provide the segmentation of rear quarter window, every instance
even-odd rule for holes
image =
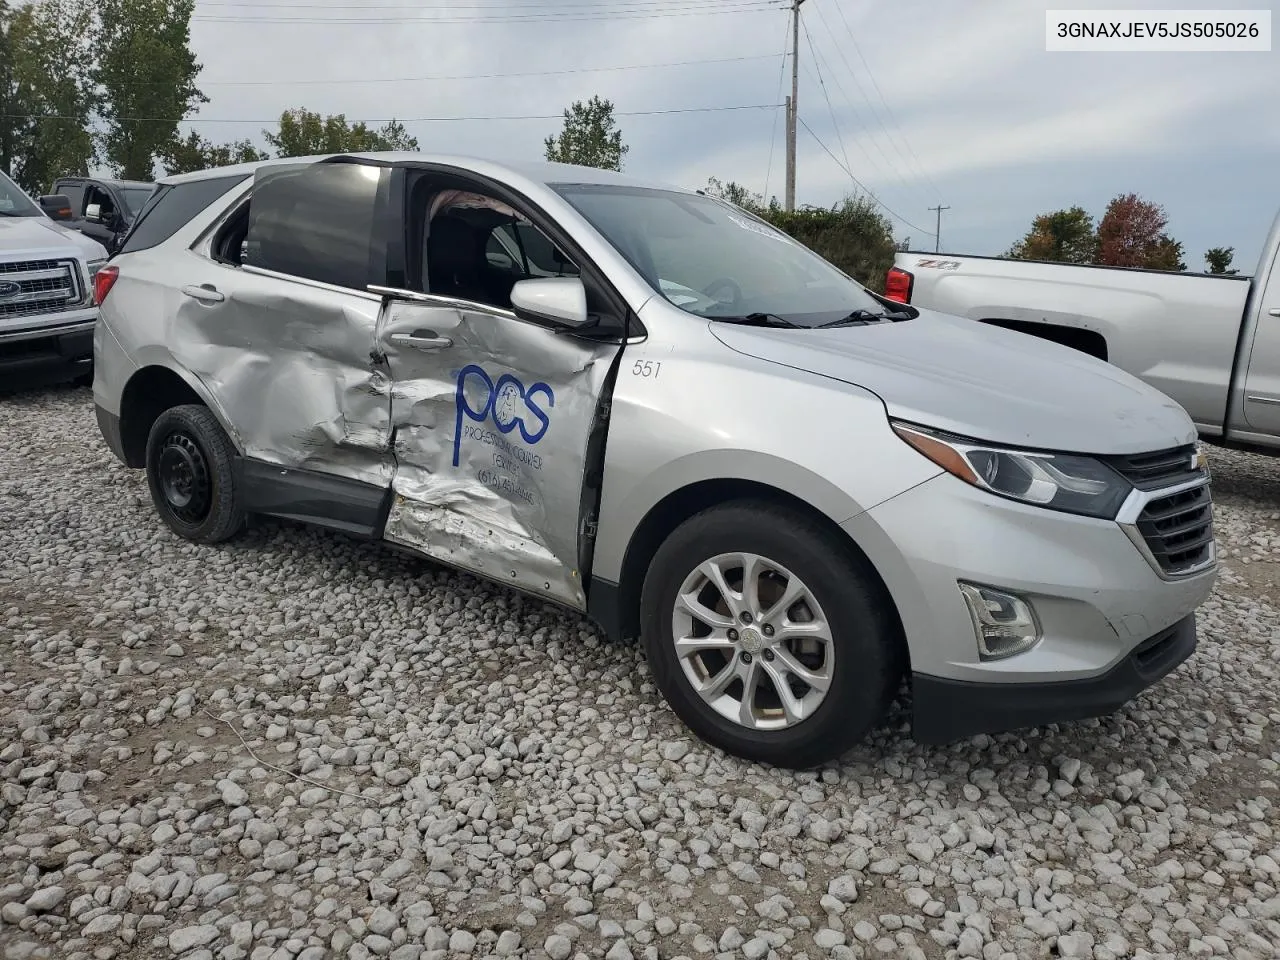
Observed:
[[[152,248],[164,242],[230,189],[248,178],[248,173],[199,180],[173,185],[159,185],[140,213],[120,249],[120,253],[130,253]]]

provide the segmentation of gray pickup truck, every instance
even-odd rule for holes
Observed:
[[[1221,445],[1280,452],[1280,223],[1280,214],[1273,223],[1253,277],[1228,276],[915,252],[898,253],[885,281],[888,299],[1021,332],[1067,345],[1107,361],[1147,382],[1181,405],[1189,413],[1203,439]]]
[[[105,248],[96,241],[54,221],[11,180],[0,171],[0,388],[28,382],[86,377],[92,369],[94,327],[98,313],[93,288],[96,273],[109,257]]]

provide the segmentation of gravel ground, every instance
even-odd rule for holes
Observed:
[[[740,763],[694,741],[659,699],[636,647],[605,642],[588,621],[389,550],[290,525],[265,523],[226,548],[193,547],[170,535],[153,514],[142,475],[119,467],[99,441],[88,390],[68,388],[8,397],[0,402],[0,948],[2,957],[173,957],[201,960],[519,956],[533,958],[800,958],[1273,957],[1280,942],[1280,841],[1277,837],[1280,475],[1276,460],[1213,451],[1220,541],[1228,556],[1218,590],[1200,612],[1202,646],[1192,660],[1117,716],[927,749],[909,739],[904,712],[838,766],[804,775]]]

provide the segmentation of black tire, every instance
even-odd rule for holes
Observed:
[[[800,512],[766,501],[737,501],[707,509],[684,522],[661,544],[648,568],[641,596],[641,639],[656,683],[675,713],[702,740],[742,759],[796,769],[811,768],[843,755],[882,721],[898,687],[906,658],[897,613],[872,570],[828,528]],[[702,563],[718,555],[736,552],[755,553],[785,567],[808,587],[828,621],[834,652],[828,691],[811,715],[789,727],[775,730],[755,730],[723,716],[695,690],[676,655],[672,616],[683,580]]]
[[[246,517],[237,492],[234,468],[235,450],[230,440],[209,409],[201,405],[189,404],[168,408],[156,419],[149,433],[146,452],[146,472],[152,500],[160,517],[178,536],[193,542],[211,544],[229,540],[243,529]]]

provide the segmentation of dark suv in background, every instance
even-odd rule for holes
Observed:
[[[154,189],[155,183],[83,177],[64,177],[54,182],[49,196],[41,197],[40,204],[50,216],[102,243],[110,253],[115,253],[128,230]]]

